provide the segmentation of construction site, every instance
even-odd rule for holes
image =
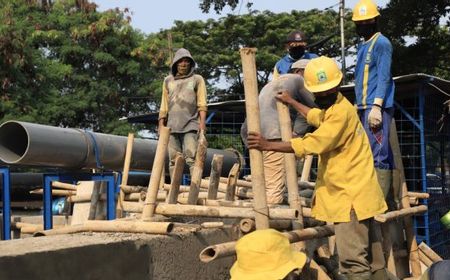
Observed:
[[[245,92],[238,93],[245,98],[232,98],[207,104],[206,134],[199,133],[194,163],[191,171],[182,153],[176,156],[173,170],[169,168],[168,148],[171,129],[165,126],[160,127],[156,139],[141,138],[130,132],[128,137],[94,132],[77,127],[61,127],[8,119],[0,124],[1,231],[0,252],[0,279],[230,279],[230,269],[236,261],[236,243],[240,238],[259,229],[274,228],[287,237],[291,246],[307,255],[311,273],[306,280],[347,280],[340,271],[334,224],[316,220],[312,214],[319,161],[318,155],[308,155],[301,159],[286,153],[284,159],[286,190],[284,204],[267,204],[262,152],[256,149],[248,149],[241,139],[241,128],[246,119],[251,131],[260,131],[256,54],[258,49],[244,47],[239,50]],[[395,84],[394,114],[390,127],[389,141],[395,165],[393,170],[391,195],[393,203],[386,212],[372,217],[381,227],[386,266],[390,279],[418,280],[433,264],[450,258],[450,81],[423,72],[393,77]],[[287,105],[277,100],[279,123],[283,142],[293,138],[291,119]],[[150,114],[131,116],[122,121],[156,127],[160,119],[159,111]],[[355,83],[340,86],[340,93],[353,104],[355,100]],[[219,139],[220,147],[210,145]]]

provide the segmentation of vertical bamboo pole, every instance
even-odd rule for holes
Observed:
[[[166,203],[171,204],[176,204],[178,196],[184,168],[185,164],[185,161],[183,156],[181,153],[177,153],[175,160],[173,171],[173,174],[171,174],[171,183],[169,192],[166,198]]]
[[[225,199],[227,201],[234,201],[234,196],[235,198],[237,180],[239,175],[240,165],[241,164],[235,163],[229,173],[229,175],[226,188]]]
[[[292,224],[294,230],[304,228],[302,208],[300,200],[299,192],[298,179],[296,168],[296,159],[294,153],[285,153],[284,156],[286,182],[288,193],[288,200],[290,207],[299,211],[299,216],[297,220],[293,221],[293,226]],[[277,107],[282,141],[287,142],[291,140],[292,136],[292,127],[290,115],[288,106],[279,101],[276,101],[276,105]],[[300,241],[297,245],[298,249],[305,249],[305,243]]]
[[[405,179],[403,163],[402,163],[400,147],[399,145],[397,132],[394,118],[391,123],[390,130],[390,143],[394,158],[394,163],[396,167],[400,174],[400,178],[402,185],[401,193],[402,192],[401,198],[402,196],[401,202],[402,208],[410,208],[408,192],[406,183]],[[404,221],[405,231],[407,242],[409,254],[409,259],[413,277],[420,277],[421,273],[421,269],[418,248],[416,238],[414,232],[412,218],[409,216],[404,217]]]
[[[256,71],[255,57],[256,49],[254,48],[241,48],[240,52],[242,63],[244,88],[245,94],[246,114],[248,127],[248,131],[260,133],[260,117],[259,108],[258,89]],[[264,177],[263,158],[261,151],[254,149],[249,149],[252,183],[253,191],[254,193],[255,215],[256,229],[262,229],[269,228],[269,222],[265,183]]]
[[[153,163],[152,171],[148,187],[147,194],[142,213],[142,220],[146,221],[151,220],[154,215],[161,174],[164,165],[170,133],[170,128],[163,126],[161,129],[156,151],[155,156]]]
[[[129,172],[132,153],[134,140],[134,136],[133,132],[128,134],[127,143],[125,157],[123,171],[122,175],[121,186],[122,186],[127,185]],[[123,203],[125,194],[121,187],[120,186],[120,190],[117,204],[116,209],[116,218],[122,218],[123,214]]]
[[[306,155],[305,159],[304,160],[303,171],[302,169],[301,179],[299,180],[304,181],[309,181],[309,177],[312,164],[313,156],[311,155]]]
[[[224,155],[214,154],[213,159],[211,165],[211,169],[209,182],[208,191],[208,199],[215,200],[217,199],[217,195],[220,179],[220,177],[223,165],[223,161]]]
[[[196,204],[198,199],[198,194],[199,194],[202,177],[204,165],[207,149],[207,142],[205,137],[203,133],[200,133],[199,136],[198,144],[193,171],[191,175],[191,181],[188,199],[188,204]]]

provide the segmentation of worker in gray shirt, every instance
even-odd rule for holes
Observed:
[[[291,68],[291,73],[282,75],[268,83],[261,91],[259,95],[259,102],[261,129],[261,135],[270,141],[277,141],[281,140],[281,134],[277,108],[276,103],[277,101],[275,97],[279,92],[288,91],[294,99],[310,107],[317,107],[310,92],[305,89],[301,70],[305,67],[308,60],[300,60],[293,64]],[[285,187],[284,154],[279,152],[267,151],[263,151],[264,172],[265,176],[267,203],[272,204],[279,204],[283,203]],[[293,124],[293,135],[302,137],[308,131],[309,126],[303,116],[299,115],[296,111],[290,108],[291,119]],[[241,128],[241,137],[245,144],[247,137],[247,125],[245,121]]]

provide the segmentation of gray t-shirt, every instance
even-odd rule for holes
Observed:
[[[285,74],[265,85],[259,95],[260,123],[261,121],[261,135],[266,139],[270,140],[277,139],[281,139],[281,135],[277,108],[276,103],[277,101],[275,97],[279,91],[288,91],[293,98],[303,104],[309,107],[317,107],[313,100],[313,96],[304,86],[304,80],[299,74]],[[308,128],[305,118],[296,112],[294,108],[289,108],[293,125],[293,131],[296,135],[303,136],[306,132]],[[247,131],[247,125],[244,121],[241,131],[241,136],[246,143]]]

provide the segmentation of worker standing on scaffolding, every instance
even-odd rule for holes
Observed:
[[[338,91],[343,75],[336,64],[331,58],[322,57],[311,60],[305,68],[305,87],[315,95],[318,108],[311,108],[294,100],[285,92],[278,94],[276,98],[291,106],[306,117],[308,123],[316,127],[315,131],[307,134],[301,138],[294,138],[287,142],[276,142],[268,141],[255,132],[249,132],[248,141],[248,147],[264,151],[271,151],[295,153],[299,158],[309,154],[317,154],[319,158],[318,172],[311,214],[315,219],[335,223],[336,244],[340,263],[340,271],[350,280],[388,279],[385,264],[382,248],[382,240],[380,226],[374,220],[374,216],[384,213],[387,209],[383,194],[376,177],[369,141],[354,108],[344,96]]]
[[[189,167],[191,175],[194,165],[198,139],[198,133],[204,133],[206,129],[206,115],[207,111],[206,90],[205,82],[202,76],[194,73],[196,63],[190,53],[187,49],[181,48],[175,54],[171,68],[171,74],[164,79],[162,90],[162,98],[159,115],[159,127],[166,125],[171,129],[171,132],[168,145],[170,176],[172,176],[175,160],[177,153],[183,153],[186,163]]]
[[[357,34],[365,40],[358,46],[357,59],[355,73],[355,85],[356,103],[360,119],[369,138],[374,160],[375,167],[379,181],[386,199],[391,188],[392,176],[392,170],[394,167],[392,151],[389,142],[390,125],[394,114],[394,84],[391,73],[392,46],[389,40],[378,31],[378,20],[380,15],[375,4],[369,0],[361,0],[354,6],[352,20],[354,21]],[[389,208],[397,208],[391,203],[389,198]]]

